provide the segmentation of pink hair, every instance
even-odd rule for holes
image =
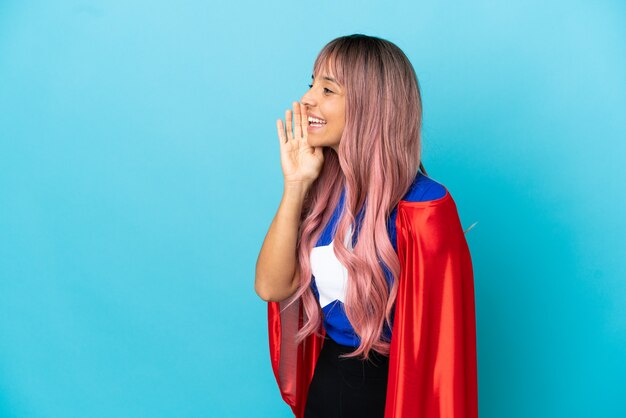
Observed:
[[[335,243],[343,243],[350,227],[355,224],[355,216],[364,207],[361,224],[352,231],[358,230],[358,239],[352,251],[341,245],[334,245],[335,256],[346,268],[349,276],[345,305],[346,315],[361,340],[359,347],[353,352],[342,357],[361,357],[367,360],[371,349],[388,356],[390,342],[382,339],[384,322],[391,326],[391,314],[397,292],[397,281],[400,271],[400,262],[388,236],[387,223],[390,213],[412,184],[421,165],[421,132],[422,106],[418,80],[409,60],[399,47],[386,40],[359,34],[336,38],[321,50],[315,61],[313,71],[315,75],[330,73],[346,91],[346,122],[337,153],[330,147],[324,148],[324,163],[321,173],[309,190],[305,199],[297,245],[297,266],[301,278],[299,288],[291,297],[288,306],[300,298],[304,309],[303,325],[296,335],[297,344],[313,332],[320,333],[322,310],[311,288],[310,254],[339,201],[342,190],[346,190],[344,208],[337,225]],[[381,262],[388,267],[393,276],[393,284],[389,288]]]

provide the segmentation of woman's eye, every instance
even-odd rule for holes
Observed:
[[[333,93],[333,91],[329,90],[331,89],[325,88],[323,89],[324,93]],[[311,88],[314,86],[312,84],[308,84],[308,87]]]

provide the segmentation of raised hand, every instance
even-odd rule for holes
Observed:
[[[307,143],[308,134],[307,130],[308,124],[308,120],[305,107],[298,102],[293,102],[293,112],[289,109],[285,111],[286,127],[286,131],[282,119],[277,119],[277,128],[280,145],[280,150],[281,164],[285,180],[285,184],[290,183],[301,183],[310,185],[318,177],[324,162],[324,157],[322,147],[312,147]]]

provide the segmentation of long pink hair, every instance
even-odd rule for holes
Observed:
[[[411,63],[398,46],[384,39],[358,34],[336,38],[321,50],[314,64],[314,75],[330,73],[346,91],[346,122],[337,153],[330,146],[324,149],[324,164],[320,174],[307,193],[303,208],[296,250],[300,281],[299,289],[290,297],[288,305],[300,299],[304,309],[303,325],[296,335],[297,344],[313,332],[320,333],[322,314],[319,303],[311,288],[311,275],[310,254],[332,214],[345,187],[344,208],[337,225],[334,249],[336,257],[347,269],[349,278],[345,303],[346,315],[362,342],[354,352],[343,356],[368,358],[371,349],[388,356],[390,343],[382,337],[384,323],[391,326],[391,312],[396,298],[400,264],[387,232],[387,224],[390,213],[407,191],[414,180],[421,165],[421,132],[422,110],[419,83]],[[344,243],[351,226],[358,239],[352,251],[336,243]],[[381,262],[387,266],[393,275],[393,284],[389,288]],[[355,228],[355,218],[364,206],[361,223]]]

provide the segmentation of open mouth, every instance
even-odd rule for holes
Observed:
[[[318,128],[324,126],[326,123],[326,121],[321,119],[309,116],[308,118],[309,126],[314,128]]]

